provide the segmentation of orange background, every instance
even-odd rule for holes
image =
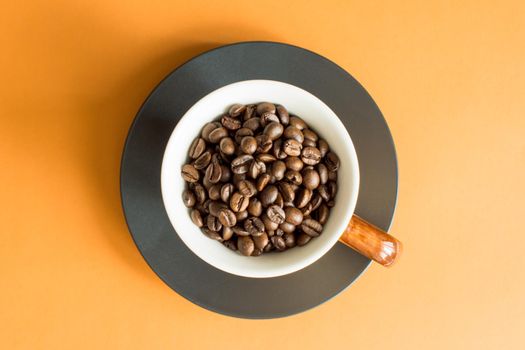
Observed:
[[[524,220],[525,184],[525,6],[523,1],[398,1],[217,1],[216,5],[193,1],[82,1],[2,1],[0,15],[0,194],[0,349],[229,349],[241,346],[257,349],[279,348],[422,349],[522,349],[525,324]],[[400,169],[399,203],[392,231],[406,244],[402,262],[389,270],[374,265],[350,289],[316,309],[286,319],[253,321],[230,318],[201,309],[173,292],[147,267],[128,234],[119,202],[119,162],[127,130],[139,106],[157,82],[175,67],[200,52],[220,45],[243,40],[269,40],[289,42],[319,52],[351,72],[370,92],[385,115],[396,142]]]

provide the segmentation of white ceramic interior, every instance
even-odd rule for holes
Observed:
[[[286,83],[268,80],[249,80],[231,84],[218,89],[205,96],[189,109],[181,119],[174,130],[168,142],[163,159],[161,174],[161,188],[166,211],[173,226],[184,243],[200,258],[219,269],[236,275],[259,278],[280,276],[297,271],[311,264],[321,257],[336,243],[352,216],[357,201],[359,185],[359,173],[357,156],[352,141],[343,124],[331,109],[319,99],[307,91]],[[299,116],[306,122],[323,138],[327,140],[331,148],[340,157],[341,165],[338,174],[338,191],[335,205],[332,209],[322,234],[303,247],[296,247],[285,252],[264,254],[258,257],[246,257],[230,250],[221,244],[206,237],[191,221],[188,210],[184,205],[181,196],[185,186],[180,174],[181,168],[187,160],[187,152],[193,139],[198,136],[203,125],[225,112],[229,106],[235,103],[249,104],[263,101],[268,101],[284,105],[291,113]]]

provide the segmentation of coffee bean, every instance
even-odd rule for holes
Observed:
[[[233,251],[237,251],[237,244],[235,240],[230,239],[223,242],[224,246]]]
[[[286,247],[288,248],[292,248],[296,246],[295,237],[293,233],[286,233],[282,236],[285,242]]]
[[[242,236],[241,238],[240,236],[237,242],[237,247],[240,253],[246,256],[250,256],[253,252],[255,248],[254,246],[254,242],[250,237],[246,237]]]
[[[193,207],[196,203],[196,198],[195,194],[192,191],[188,190],[184,190],[182,196],[184,205],[189,208]]]
[[[265,163],[272,162],[276,160],[276,158],[275,156],[268,153],[264,153],[256,155],[256,160]]]
[[[255,248],[251,255],[252,256],[254,257],[259,256],[263,253],[263,250],[261,249]]]
[[[265,153],[269,151],[272,147],[272,141],[269,137],[269,136],[265,134],[263,134],[256,136],[257,146],[257,147],[256,151],[260,153]]]
[[[227,129],[223,127],[219,127],[219,128],[213,130],[209,135],[209,142],[214,143],[219,143],[221,139],[228,136],[228,131]]]
[[[249,198],[255,195],[257,192],[255,185],[249,180],[243,180],[239,182],[237,187],[238,187],[239,192],[244,196]]]
[[[308,170],[304,170],[302,174],[303,181],[302,182],[303,186],[304,186],[309,189],[312,190],[316,189],[319,185],[320,183],[320,177],[316,170],[309,169]]]
[[[283,126],[279,121],[275,122],[275,121],[266,125],[264,129],[263,133],[267,135],[272,141],[277,139],[281,137],[283,133]]]
[[[257,148],[257,143],[256,139],[252,136],[246,136],[242,138],[240,146],[241,151],[246,154],[254,154]]]
[[[284,176],[286,180],[293,184],[297,185],[301,185],[303,182],[303,178],[301,174],[297,171],[291,170],[289,170],[285,172]]]
[[[232,181],[235,186],[238,186],[239,182],[245,180],[247,176],[246,175],[245,173],[241,174],[233,174],[233,178]]]
[[[264,249],[268,243],[269,242],[269,238],[267,234],[268,233],[263,232],[261,235],[252,237],[253,240],[256,248],[259,249]]]
[[[314,193],[309,203],[310,203],[313,205],[312,210],[317,210],[322,203],[322,198],[318,193]]]
[[[241,127],[249,129],[253,132],[254,132],[261,127],[261,123],[260,118],[257,117],[246,120]]]
[[[256,108],[257,114],[262,115],[267,112],[274,113],[276,112],[276,108],[274,104],[267,102],[262,102],[257,105],[257,110]]]
[[[245,111],[244,110],[243,120],[245,121],[254,117],[255,117],[256,111],[256,105],[247,105]]]
[[[274,248],[272,243],[270,241],[265,247],[263,250],[263,252],[266,252],[264,253],[270,252]]]
[[[305,164],[310,165],[315,165],[319,163],[321,159],[321,155],[319,150],[317,148],[313,147],[306,147],[302,150],[301,155],[301,159]]]
[[[263,206],[266,207],[270,205],[275,202],[278,192],[277,188],[273,185],[269,185],[261,192],[259,198]]]
[[[220,242],[223,240],[221,235],[218,232],[211,230],[207,228],[202,228],[201,231],[209,238]]]
[[[212,231],[218,232],[219,231],[222,229],[222,225],[218,218],[212,215],[209,215],[206,220],[208,229]]]
[[[329,171],[336,171],[338,170],[340,165],[340,161],[337,155],[333,152],[329,152],[326,156],[326,158],[325,163]]]
[[[283,144],[283,150],[287,155],[292,156],[298,156],[301,154],[301,150],[302,146],[299,142],[293,139],[287,139]]]
[[[282,208],[277,205],[270,205],[266,211],[266,214],[270,220],[278,224],[280,224],[284,222],[285,218],[285,212]]]
[[[266,231],[270,231],[275,230],[280,226],[277,223],[269,219],[269,218],[266,214],[261,215],[261,219],[265,227]]]
[[[221,139],[220,144],[220,151],[227,155],[231,155],[235,153],[235,145],[233,140],[229,137],[224,137],[226,138]]]
[[[236,174],[244,174],[248,172],[250,166],[252,161],[253,161],[253,157],[250,155],[242,155],[232,160],[231,164],[231,168],[233,173]]]
[[[302,144],[304,149],[304,147],[316,147],[316,142],[311,140],[305,139]]]
[[[246,109],[246,106],[241,104],[235,104],[230,107],[229,112],[228,112],[231,117],[237,117],[243,113]]]
[[[312,202],[308,202],[307,205],[302,208],[301,207],[301,211],[304,217],[311,215],[311,214],[314,209],[313,210],[314,204]]]
[[[302,208],[307,205],[307,204],[310,200],[312,196],[312,191],[307,188],[302,188],[297,192],[295,203],[297,208]]]
[[[260,118],[261,124],[264,127],[273,122],[279,123],[280,125],[279,118],[275,114],[268,112],[264,113],[263,113]]]
[[[198,181],[200,177],[198,171],[193,165],[189,164],[185,164],[182,168],[181,172],[183,179],[187,182],[194,183]]]
[[[213,123],[206,123],[201,132],[201,137],[206,141],[210,142],[209,137],[210,133],[214,130],[221,126],[221,124],[212,122]]]
[[[240,144],[242,140],[245,136],[253,136],[253,132],[251,129],[242,127],[244,128],[242,128],[238,129],[235,134],[234,139],[237,144]]]
[[[227,205],[224,203],[219,201],[211,200],[207,206],[208,208],[209,213],[213,216],[217,217],[218,216],[220,211],[223,209],[227,208]]]
[[[328,174],[328,180],[333,181],[337,181],[337,171],[329,171]]]
[[[290,183],[284,182],[280,182],[278,186],[280,192],[282,196],[285,203],[288,202],[293,202],[295,198],[295,193]]]
[[[311,238],[313,238],[304,233],[301,233],[298,237],[296,242],[298,246],[303,246],[310,242]]]
[[[300,118],[297,116],[291,116],[289,122],[290,125],[295,127],[300,130],[302,130],[306,128],[307,126],[305,122]]]
[[[245,230],[245,229],[238,226],[233,226],[235,227],[232,227],[233,232],[238,236],[242,236],[242,237],[250,235],[248,231]]]
[[[287,125],[289,122],[289,114],[287,110],[284,106],[280,105],[276,106],[276,112],[278,116],[280,121],[283,125]]]
[[[247,208],[248,213],[252,216],[259,217],[262,213],[262,205],[260,201],[255,197],[251,197],[253,198],[250,198],[249,204]]]
[[[319,223],[323,225],[326,224],[326,223],[328,219],[330,210],[329,209],[325,204],[321,204],[321,205],[318,210],[318,219]]]
[[[303,219],[303,215],[302,212],[298,209],[294,207],[288,207],[284,209],[285,213],[285,221],[295,226],[300,225]]]
[[[244,221],[244,229],[251,235],[255,237],[260,236],[264,233],[265,229],[265,225],[263,224],[262,220],[256,217],[250,217]]]
[[[316,169],[318,173],[320,181],[320,184],[326,184],[328,180],[328,170],[326,166],[322,163],[320,163],[316,165]]]
[[[193,187],[193,191],[196,197],[197,203],[202,204],[203,204],[206,199],[207,195],[207,193],[204,187],[201,185],[197,183],[195,183]]]
[[[284,137],[288,139],[294,139],[300,143],[303,143],[304,139],[304,136],[302,131],[297,128],[293,126],[288,126],[284,131]]]
[[[201,138],[196,138],[192,143],[189,150],[189,157],[193,159],[197,159],[205,150],[206,146],[206,142]]]
[[[196,209],[192,209],[190,215],[192,221],[196,226],[201,227],[203,226],[203,221],[202,216],[200,211]]]
[[[234,226],[237,222],[237,220],[234,212],[229,209],[225,208],[224,208],[220,210],[219,209],[218,218],[220,222],[223,226],[230,227]]]
[[[278,181],[282,179],[283,179],[286,170],[286,166],[284,162],[279,160],[272,163],[271,173],[275,178]]]
[[[266,166],[264,162],[257,160],[252,162],[249,169],[248,174],[252,179],[256,179],[259,175],[260,174],[266,172]]]
[[[282,251],[286,249],[286,245],[285,241],[282,237],[278,236],[273,236],[271,239],[272,244],[274,245],[277,250]]]
[[[236,214],[237,222],[240,222],[248,218],[249,214],[247,211],[248,210],[245,210],[235,213]]]
[[[248,206],[249,202],[249,198],[244,196],[240,193],[236,192],[232,194],[230,201],[230,207],[234,212],[238,212],[246,210]]]
[[[196,169],[201,170],[206,168],[209,164],[211,160],[211,153],[210,151],[206,151],[200,155],[194,162],[193,164]]]
[[[210,183],[214,184],[220,181],[222,174],[222,170],[220,164],[217,162],[211,162],[213,163],[209,164],[207,168],[206,167],[205,177]]]
[[[328,202],[329,201],[331,197],[329,191],[327,187],[327,185],[320,185],[318,189],[317,190],[322,199],[326,202]]]
[[[208,190],[208,194],[209,198],[213,200],[217,200],[221,198],[221,185],[219,184],[213,184]]]
[[[313,219],[305,219],[300,226],[302,231],[308,235],[312,237],[316,237],[320,235],[322,231],[323,227],[319,222]]]
[[[319,139],[318,142],[318,148],[320,151],[322,159],[323,158],[325,157],[329,150],[329,147],[327,142],[323,139]]]
[[[331,181],[327,184],[327,189],[331,199],[335,198],[335,197],[337,193],[337,184],[335,182]]]
[[[279,193],[278,192],[275,202],[273,203],[281,208],[285,207],[284,206],[284,201],[282,195]]]
[[[225,226],[223,224],[222,233],[222,238],[225,242],[226,241],[231,239],[233,235],[233,231],[231,227]]]
[[[293,156],[289,156],[291,157],[287,157],[285,163],[287,168],[291,170],[297,171],[301,171],[304,165],[304,164],[299,157]]]
[[[220,196],[223,202],[228,203],[232,194],[234,190],[234,186],[230,183],[227,183],[221,186]]]
[[[284,151],[282,147],[283,141],[282,143],[282,139],[277,139],[273,144],[272,150],[273,154],[276,159],[284,159],[288,157],[288,156]]]
[[[279,231],[283,233],[292,233],[296,230],[296,226],[288,222],[285,222],[279,225]]]
[[[269,182],[272,176],[266,173],[264,174],[263,174],[258,177],[256,187],[259,192],[263,191],[263,190]]]
[[[232,117],[228,115],[224,115],[221,119],[221,123],[226,129],[231,130],[236,130],[242,127],[241,123],[242,124],[240,120],[236,118]]]

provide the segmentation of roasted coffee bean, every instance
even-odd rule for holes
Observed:
[[[329,201],[331,197],[327,185],[320,185],[317,190],[322,199],[326,202],[328,202]]]
[[[274,245],[277,250],[282,251],[286,249],[286,245],[285,241],[282,237],[278,236],[273,236],[271,239],[272,244]]]
[[[302,131],[304,136],[305,140],[309,140],[314,142],[315,143],[319,140],[318,136],[315,132],[310,129],[305,129]]]
[[[250,217],[244,221],[244,228],[248,233],[249,231],[250,235],[255,236],[255,237],[260,236],[264,233],[265,229],[265,225],[263,224],[262,220],[256,217]]]
[[[278,186],[280,194],[282,195],[284,203],[293,202],[295,198],[295,193],[290,183],[284,182],[280,182]]]
[[[281,137],[284,129],[282,124],[281,123],[277,121],[276,123],[275,121],[266,125],[264,129],[263,133],[267,135],[272,141],[277,139]]]
[[[246,256],[250,256],[253,252],[255,248],[253,240],[249,237],[248,237],[243,236],[238,238],[237,245],[238,251],[242,254]]]
[[[268,244],[269,240],[268,234],[264,232],[261,235],[252,237],[253,240],[256,248],[259,249],[264,249],[264,247]]]
[[[224,137],[226,138],[221,139],[220,144],[220,151],[227,155],[231,155],[235,153],[235,145],[233,140],[229,137]]]
[[[264,153],[256,155],[256,160],[261,162],[266,163],[272,162],[276,160],[276,158],[274,155],[267,153]]]
[[[243,180],[239,182],[237,187],[238,187],[239,192],[244,196],[249,198],[255,195],[257,192],[255,185],[249,180]]]
[[[194,162],[193,164],[196,169],[201,170],[206,168],[209,164],[211,160],[211,153],[210,151],[206,151],[200,155]]]
[[[240,144],[242,140],[245,136],[253,136],[253,132],[251,129],[247,128],[241,128],[237,130],[235,134],[234,139],[237,144]]]
[[[329,171],[336,171],[338,170],[340,165],[340,161],[337,155],[333,152],[329,152],[326,156],[326,158],[325,163]]]
[[[248,218],[249,214],[246,209],[243,211],[242,211],[235,213],[237,220],[237,222],[240,222]]]
[[[311,203],[313,207],[312,208],[313,211],[318,209],[319,207],[322,203],[322,198],[318,193],[314,193],[309,203]]]
[[[330,209],[325,204],[321,204],[318,210],[318,220],[321,225],[327,224],[325,223],[327,222],[329,215]]]
[[[249,129],[254,132],[261,127],[261,123],[260,118],[257,117],[246,120],[241,127]]]
[[[244,110],[243,120],[245,121],[254,117],[256,113],[256,106],[254,105],[247,105],[245,111]]]
[[[291,157],[287,157],[285,161],[286,167],[291,170],[297,171],[301,171],[303,169],[304,165],[304,164],[299,157],[293,156],[289,156]]]
[[[283,141],[282,143],[282,139],[278,139],[273,143],[272,152],[276,159],[284,159],[288,157],[288,156],[284,151],[282,147]]]
[[[276,112],[276,108],[275,105],[269,102],[262,102],[257,105],[257,110],[256,108],[257,114],[262,115],[267,112],[274,113]]]
[[[236,174],[244,174],[248,172],[250,166],[252,161],[253,161],[253,157],[250,155],[242,155],[232,160],[231,164],[231,168],[233,173]]]
[[[298,209],[294,207],[288,207],[284,209],[285,213],[285,221],[295,226],[300,225],[303,219],[303,215],[301,211]]]
[[[255,153],[255,152],[257,148],[257,143],[256,139],[252,136],[246,136],[242,138],[240,145],[240,149],[243,153],[252,155],[251,154]]]
[[[189,157],[193,159],[196,159],[205,151],[206,147],[206,143],[204,139],[200,138],[196,138],[192,143],[189,150]]]
[[[293,233],[286,233],[282,236],[285,242],[286,247],[288,248],[292,248],[296,246],[295,237]]]
[[[267,113],[263,113],[260,118],[261,124],[264,127],[273,122],[279,123],[280,125],[279,118],[275,114],[268,112]]]
[[[188,190],[183,191],[183,192],[182,196],[184,205],[189,208],[193,207],[196,203],[196,198],[195,194],[191,191],[187,189]]]
[[[237,117],[240,115],[246,110],[246,106],[241,104],[235,104],[230,107],[228,114],[233,117]]]
[[[316,169],[319,175],[320,183],[321,184],[326,184],[328,180],[328,170],[326,166],[322,163],[320,163],[316,165]]]
[[[331,199],[335,198],[335,197],[337,193],[338,188],[336,183],[332,181],[330,181],[327,185],[327,189]]]
[[[284,222],[285,218],[285,212],[282,208],[277,205],[270,205],[266,211],[266,214],[270,220],[278,224],[280,224]]]
[[[187,182],[194,183],[198,181],[200,177],[198,171],[193,165],[189,164],[185,164],[182,168],[181,172],[183,179]]]
[[[279,226],[277,223],[269,219],[269,218],[266,214],[262,214],[264,215],[261,215],[261,219],[265,227],[266,231],[271,231],[276,230]]]
[[[206,123],[201,132],[201,137],[206,141],[210,142],[209,137],[209,136],[211,132],[219,127],[221,127],[221,125],[220,123],[212,122],[210,123]]]
[[[233,226],[235,227],[232,227],[233,232],[238,236],[248,236],[250,235],[248,231],[247,232],[244,228],[237,226]]]
[[[245,175],[247,174],[233,174],[233,178],[232,181],[235,186],[238,186],[239,182],[245,180],[247,176]]]
[[[322,231],[323,227],[319,222],[313,219],[304,219],[300,227],[301,227],[302,232],[303,232],[312,237],[316,237],[320,235]]]
[[[267,185],[269,182],[272,176],[266,173],[264,174],[263,174],[258,177],[256,187],[259,192],[263,191],[263,190]]]
[[[315,189],[319,186],[320,182],[320,177],[316,170],[311,169],[307,169],[302,172],[302,179],[303,177],[302,185],[311,190]]]
[[[218,232],[219,231],[222,229],[222,224],[217,217],[213,216],[214,215],[209,215],[207,218],[207,226],[210,230]]]
[[[276,236],[280,236],[280,237],[284,235],[285,231],[284,231],[280,228],[279,228],[275,230],[275,234]],[[281,226],[287,224],[286,222],[280,225]],[[291,232],[293,232],[292,230]]]
[[[262,214],[262,205],[260,201],[255,197],[251,197],[250,200],[247,210],[249,214],[253,216],[258,217]]]
[[[290,119],[289,124],[299,129],[300,130],[307,128],[307,126],[305,122],[300,118],[297,116],[290,116]]]
[[[220,242],[223,240],[221,235],[217,232],[209,229],[207,228],[201,228],[202,232],[209,238]]]
[[[230,199],[231,195],[234,191],[234,187],[233,184],[229,183],[227,183],[221,186],[220,196],[223,202],[228,203]]]
[[[220,182],[228,182],[231,180],[232,174],[232,173],[229,167],[226,166],[221,164],[221,175]]]
[[[222,237],[224,241],[230,240],[231,239],[233,235],[233,231],[231,227],[225,226],[223,224],[222,233]]]
[[[265,187],[263,191],[260,193],[259,198],[264,208],[270,205],[275,202],[276,198],[277,198],[278,190],[274,185],[270,185]]]
[[[302,208],[307,205],[307,204],[310,200],[312,196],[312,191],[307,188],[301,188],[298,192],[296,196],[295,203],[297,208]]]
[[[297,185],[301,185],[303,182],[303,178],[301,174],[297,171],[291,170],[289,170],[285,172],[284,176],[286,180],[293,184]]]
[[[331,208],[335,205],[335,201],[333,200],[331,200],[327,202],[326,205],[330,208]]]
[[[294,139],[300,143],[303,143],[304,139],[304,136],[302,131],[293,126],[289,126],[284,130],[284,134],[283,134],[286,139]]]
[[[257,160],[256,160],[252,162],[249,169],[248,174],[252,179],[257,179],[258,175],[263,173],[266,172],[266,166],[264,162]]]
[[[278,192],[275,202],[273,203],[281,208],[285,207],[284,206],[284,201],[282,195],[279,193]]]
[[[272,147],[272,141],[269,137],[269,136],[265,134],[263,134],[256,136],[257,146],[257,147],[256,151],[260,153],[265,153],[269,151]]]
[[[296,241],[298,246],[302,246],[306,245],[310,241],[312,237],[304,233],[301,233],[298,237]]]
[[[276,106],[276,112],[278,116],[280,121],[283,125],[287,125],[289,122],[289,114],[287,110],[284,106],[280,105]]]
[[[223,226],[230,227],[234,226],[237,222],[236,216],[234,212],[229,209],[225,208],[222,209],[218,211],[218,218],[220,222]]]
[[[196,197],[197,203],[202,204],[205,202],[207,195],[207,193],[204,187],[201,185],[197,183],[195,183],[193,187],[193,191]]]
[[[241,123],[242,124],[240,120],[236,118],[232,117],[228,115],[224,115],[221,119],[221,123],[226,129],[231,130],[236,130],[242,127]]]
[[[252,256],[254,257],[259,256],[263,253],[263,249],[261,249],[255,248],[251,255]]]
[[[208,195],[210,199],[215,200],[219,200],[221,197],[221,187],[223,187],[219,184],[213,184],[208,190]]]
[[[286,170],[286,166],[284,162],[279,160],[272,163],[271,171],[271,175],[274,176],[277,181],[282,180],[284,176]]]
[[[337,181],[337,171],[329,171],[328,174],[328,180],[333,181]]]
[[[213,163],[209,164],[207,168],[206,167],[205,177],[210,183],[214,184],[220,181],[222,174],[222,170],[220,164],[217,162],[211,162]]]
[[[218,201],[210,200],[208,203],[207,207],[210,214],[213,216],[217,217],[219,214],[220,210],[221,210],[228,207],[227,206],[225,203]]]
[[[287,139],[283,144],[282,148],[285,153],[290,156],[299,156],[301,153],[302,145],[297,141],[293,139]]]
[[[281,224],[280,223],[279,228],[280,232],[292,233],[296,230],[296,226],[288,222],[285,222]]]
[[[302,150],[301,155],[301,159],[305,164],[310,165],[315,165],[319,163],[321,159],[321,154],[319,150],[317,148],[313,147],[306,147]]]
[[[304,149],[304,147],[316,147],[316,142],[313,142],[315,141],[305,139],[302,144]]]
[[[236,192],[232,194],[230,201],[230,207],[234,212],[238,212],[246,210],[249,204],[249,198],[244,196],[240,193]]]
[[[213,130],[209,135],[209,142],[214,143],[219,143],[221,139],[228,136],[228,131],[227,129],[223,127],[219,127],[219,128]]]
[[[329,147],[327,142],[323,139],[319,139],[318,142],[318,148],[320,151],[322,159],[323,158],[325,157],[329,150]]]
[[[192,209],[190,215],[192,221],[196,226],[201,227],[203,226],[203,219],[200,211],[196,209]]]
[[[237,251],[237,244],[235,240],[230,239],[230,240],[225,241],[223,242],[224,246],[233,251]]]
[[[302,212],[304,217],[310,216],[313,211],[314,204],[312,202],[308,202],[307,205],[302,208],[301,207],[301,212]]]

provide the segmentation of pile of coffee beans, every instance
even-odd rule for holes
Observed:
[[[311,239],[320,235],[327,220],[337,192],[337,174],[340,164],[338,156],[330,150],[329,145],[298,116],[290,115],[284,106],[266,102],[250,105],[235,104],[219,120],[208,123],[203,127],[200,136],[193,141],[188,152],[189,162],[182,167],[181,173],[188,186],[181,196],[185,205],[190,209],[191,219],[207,237],[220,242],[229,248],[247,256],[257,256],[270,251],[283,251],[290,248],[307,244]]]

